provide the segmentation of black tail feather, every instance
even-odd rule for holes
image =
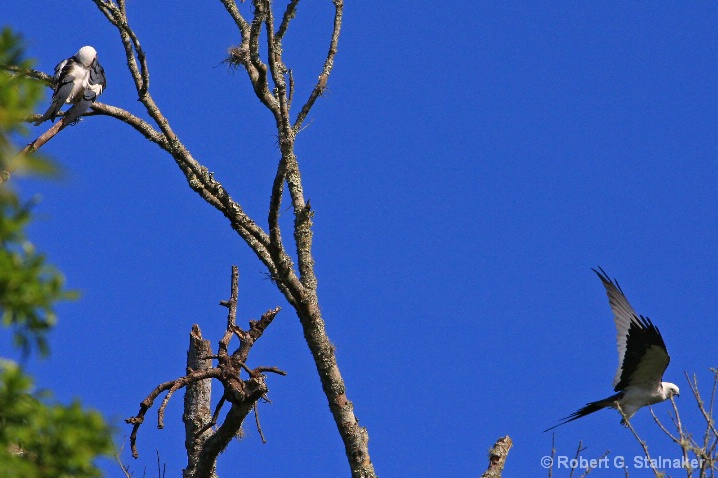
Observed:
[[[558,424],[543,431],[544,433],[557,427],[578,419],[607,407],[613,407],[615,402],[619,400],[624,394],[624,392],[620,392],[612,396],[595,402],[591,402],[574,413],[562,419],[562,421]]]

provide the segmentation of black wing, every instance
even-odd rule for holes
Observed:
[[[637,314],[630,304],[617,281],[611,280],[604,270],[599,267],[600,272],[593,269],[604,285],[614,317],[617,331],[617,343],[619,359],[619,365],[613,383],[614,391],[620,391],[631,385],[639,385],[647,387],[657,387],[660,383],[664,372],[670,360],[662,337],[658,329],[648,318]]]
[[[646,316],[633,317],[627,334],[626,351],[620,366],[622,371],[620,379],[613,390],[618,391],[623,390],[630,386],[639,386],[650,388],[659,386],[663,375],[670,361],[664,341],[658,329]]]

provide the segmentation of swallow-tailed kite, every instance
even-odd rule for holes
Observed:
[[[103,91],[106,86],[104,70],[98,61],[96,50],[90,46],[84,46],[73,56],[60,62],[56,67],[52,85],[54,90],[51,105],[45,113],[35,124],[36,126],[49,119],[54,121],[63,105],[66,103],[74,105],[65,113],[65,125],[78,119],[92,104]]]
[[[625,416],[630,419],[641,407],[661,402],[679,394],[679,389],[675,384],[661,381],[670,360],[664,341],[658,329],[649,318],[638,315],[629,303],[617,281],[610,280],[607,274],[599,267],[600,273],[593,268],[605,287],[617,329],[617,337],[619,364],[613,383],[616,394],[602,400],[589,403],[578,411],[564,418],[562,422],[544,431],[547,431],[607,407],[616,408],[619,404]]]

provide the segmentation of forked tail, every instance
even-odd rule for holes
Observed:
[[[595,402],[591,402],[576,412],[562,419],[562,421],[558,424],[543,431],[545,432],[551,430],[559,426],[590,414],[607,407],[614,407],[615,402],[621,399],[625,392],[622,391],[612,396]]]

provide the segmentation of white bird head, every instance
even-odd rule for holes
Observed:
[[[95,49],[91,46],[84,46],[75,54],[75,58],[83,65],[86,67],[90,67],[97,57],[97,53]]]
[[[666,397],[666,399],[668,399],[673,396],[679,396],[679,387],[672,383],[667,382],[663,382],[661,383],[663,390],[663,391]]]

